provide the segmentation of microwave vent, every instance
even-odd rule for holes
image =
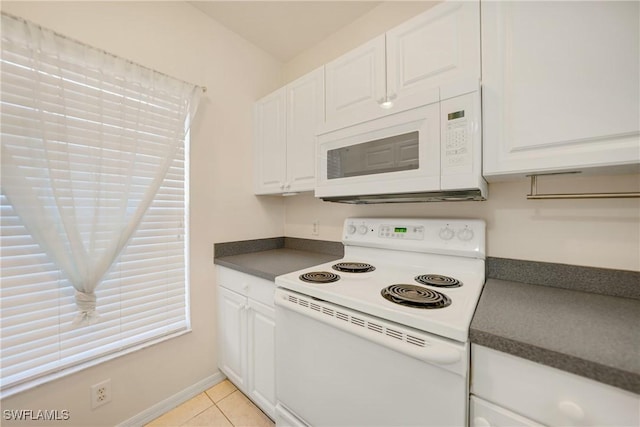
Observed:
[[[448,191],[386,194],[360,195],[328,197],[322,197],[323,201],[354,204],[371,204],[394,203],[440,202],[451,201],[482,201],[487,200],[479,189],[472,190]]]

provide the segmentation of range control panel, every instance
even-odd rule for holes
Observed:
[[[414,218],[408,219],[392,218],[349,218],[345,220],[343,234],[343,244],[350,245],[380,248],[430,253],[446,254],[479,258],[485,258],[485,230],[486,226],[484,220],[446,219],[424,219]]]
[[[424,240],[424,226],[409,226],[385,225],[381,225],[378,230],[378,234],[380,238],[395,238],[417,240]]]

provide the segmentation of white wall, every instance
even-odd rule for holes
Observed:
[[[526,200],[526,195],[529,191],[529,181],[490,183],[489,200],[482,202],[453,202],[394,204],[355,206],[318,201],[309,193],[286,199],[285,236],[330,240],[340,240],[343,222],[346,217],[355,216],[482,218],[487,222],[487,252],[488,256],[640,271],[640,202],[636,199],[572,200],[556,200],[540,201]],[[613,176],[585,178],[562,182],[557,178],[539,182],[539,192],[640,191],[638,175]],[[320,221],[319,236],[311,236],[312,224],[314,220]]]
[[[133,416],[168,397],[217,372],[215,348],[215,290],[212,246],[214,242],[278,236],[283,235],[283,201],[279,198],[257,198],[252,195],[251,110],[254,101],[278,87],[281,80],[281,63],[216,23],[189,4],[182,2],[3,2],[2,10],[25,18],[73,38],[181,79],[208,87],[192,130],[191,153],[191,246],[191,301],[192,333],[111,361],[3,400],[2,409],[69,409],[72,418],[63,425],[87,426],[106,425],[112,426]],[[113,402],[92,411],[89,404],[89,386],[107,378],[112,380]]]
[[[525,197],[529,190],[528,181],[491,183],[489,200],[485,202],[456,202],[355,206],[321,202],[306,194],[285,199],[285,236],[329,240],[340,240],[343,221],[347,216],[384,216],[482,218],[487,221],[488,233],[487,251],[489,256],[640,271],[640,201],[634,199],[570,200],[527,201]],[[423,2],[405,3],[388,2],[377,7],[357,21],[285,64],[283,72],[285,83],[333,59],[401,22],[431,5]],[[638,175],[540,179],[539,192],[640,191],[640,180]],[[311,236],[312,224],[317,219],[320,223],[320,236]]]

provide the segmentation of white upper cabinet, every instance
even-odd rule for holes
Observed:
[[[395,103],[393,109],[402,110],[456,96],[469,91],[478,90],[481,72],[480,47],[480,7],[478,2],[446,2],[438,5],[391,30],[386,33],[387,78],[388,98]]]
[[[385,50],[385,36],[381,35],[331,62],[325,65],[326,87],[326,121],[327,127],[333,129],[368,120],[384,115],[385,111],[381,109],[379,104],[385,100],[386,91]]]
[[[640,2],[593,2],[501,2],[482,2],[482,51],[484,176],[495,178],[523,176],[530,173],[556,172],[601,167],[631,168],[640,162],[640,98],[639,41]]]
[[[326,83],[326,131],[333,130],[434,102],[478,89],[480,77],[480,26],[479,1],[461,2],[450,1],[435,6],[337,59],[325,65]],[[386,110],[380,106],[390,100],[394,105]]]
[[[284,87],[256,102],[254,106],[254,188],[255,194],[270,194],[284,191],[284,184],[286,180],[286,115],[285,111],[286,99],[286,91]]]
[[[323,69],[319,68],[313,72],[302,77],[286,86],[287,98],[287,119],[286,128],[287,152],[286,156],[287,164],[286,191],[293,192],[310,191],[314,189],[315,181],[315,142],[318,129],[324,122],[324,76]]]
[[[313,191],[315,182],[315,140],[317,131],[324,121],[324,78],[323,69],[319,68],[256,102],[254,108],[254,194],[274,194],[307,191]]]

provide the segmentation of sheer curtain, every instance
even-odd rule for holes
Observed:
[[[133,234],[164,180],[178,147],[182,146],[197,105],[200,88],[177,80],[61,36],[26,21],[2,14],[2,191],[29,232],[75,288],[75,296],[78,312],[75,323],[90,324],[97,320],[95,290]]]

